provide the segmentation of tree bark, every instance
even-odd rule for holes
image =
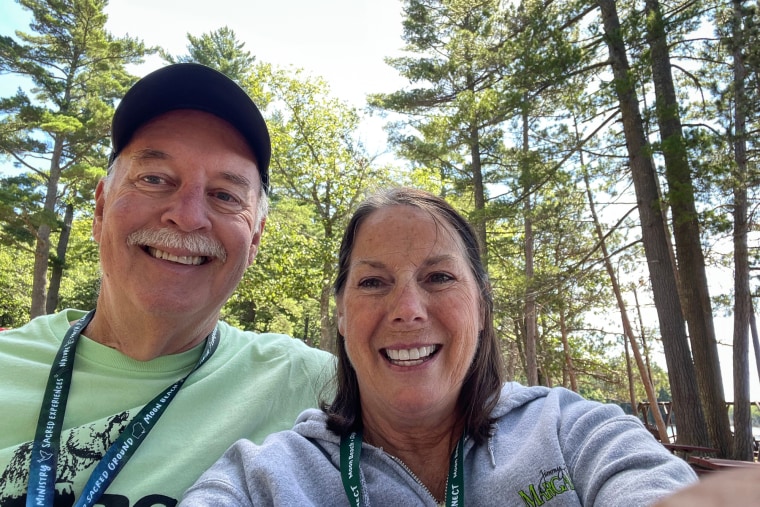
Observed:
[[[695,204],[694,191],[672,75],[664,22],[658,0],[646,0],[647,38],[650,47],[656,111],[662,146],[668,190],[667,196],[673,216],[673,231],[680,287],[681,302],[688,328],[697,379],[711,443],[724,456],[729,455],[731,439],[715,332],[697,212]]]
[[[52,153],[43,210],[46,216],[44,221],[37,231],[37,240],[35,248],[35,259],[33,277],[32,299],[30,313],[31,318],[46,314],[47,298],[47,287],[48,281],[47,277],[50,252],[50,243],[51,227],[49,221],[51,217],[55,217],[56,206],[58,198],[58,184],[60,180],[62,171],[60,165],[63,149],[63,141],[61,136],[56,136]]]
[[[61,281],[66,263],[66,256],[73,220],[74,210],[73,205],[69,203],[66,207],[63,224],[56,249],[56,258],[51,271],[50,282],[47,294],[46,307],[46,313],[51,314],[55,312],[58,304],[58,298]]]
[[[571,391],[578,392],[577,384],[572,356],[572,352],[569,345],[568,334],[566,320],[565,309],[561,308],[559,313],[560,321],[561,338],[565,360],[565,366],[564,370],[569,381]]]
[[[734,0],[732,27],[734,47],[733,51],[735,104],[734,121],[734,153],[736,166],[733,191],[734,201],[733,213],[734,225],[733,241],[734,245],[734,317],[733,342],[734,426],[733,459],[753,461],[753,443],[749,381],[749,338],[750,316],[752,308],[749,275],[748,231],[747,176],[746,134],[746,114],[745,73],[743,53],[742,1]]]
[[[690,354],[674,271],[667,245],[666,230],[661,211],[656,180],[656,174],[648,143],[644,137],[642,120],[620,29],[620,24],[614,0],[598,0],[615,83],[616,93],[619,101],[630,166],[640,218],[643,243],[647,261],[669,375],[678,430],[677,440],[682,443],[705,446],[709,443],[704,417],[696,384],[696,375]]]
[[[528,154],[529,147],[528,124],[527,111],[523,110],[523,149],[522,171],[524,199],[524,231],[525,237],[524,241],[525,261],[525,290],[526,290],[524,311],[525,329],[525,341],[526,373],[528,385],[539,385],[537,361],[537,320],[535,292],[533,288],[534,266],[534,237],[532,225],[532,213],[530,164]]]

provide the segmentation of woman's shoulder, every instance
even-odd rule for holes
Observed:
[[[502,387],[499,401],[492,414],[496,418],[503,416],[510,412],[520,409],[527,410],[547,410],[565,413],[579,411],[584,412],[594,408],[602,407],[619,408],[619,407],[586,399],[579,394],[563,387],[529,386],[525,386],[516,382],[507,382]]]

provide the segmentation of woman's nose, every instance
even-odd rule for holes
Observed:
[[[390,316],[394,322],[411,322],[425,320],[427,316],[426,307],[426,295],[422,289],[413,281],[409,281],[402,286],[398,287],[390,311]]]

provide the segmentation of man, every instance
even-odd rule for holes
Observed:
[[[102,277],[96,312],[70,310],[38,318],[23,327],[1,333],[0,348],[0,505],[84,505],[129,506],[175,505],[185,489],[238,438],[260,441],[272,431],[289,428],[302,409],[317,405],[320,392],[333,367],[332,356],[283,335],[245,333],[219,321],[220,310],[256,256],[266,218],[270,140],[263,117],[246,93],[228,78],[210,68],[195,64],[176,64],[157,70],[136,83],[123,98],[112,119],[112,167],[97,187],[93,234],[100,250]]]

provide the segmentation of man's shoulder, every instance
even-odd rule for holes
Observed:
[[[283,359],[291,362],[296,361],[306,361],[310,363],[323,364],[334,361],[334,356],[328,352],[309,346],[301,340],[284,334],[274,333],[260,333],[242,330],[221,321],[219,325],[222,345],[229,354],[247,356],[259,361],[271,361],[279,359]]]
[[[25,344],[34,348],[41,346],[52,346],[57,347],[70,326],[70,322],[77,320],[87,313],[81,310],[67,309],[54,314],[50,314],[39,316],[16,328],[4,330],[1,336],[4,343],[8,344],[18,340],[20,344]]]

